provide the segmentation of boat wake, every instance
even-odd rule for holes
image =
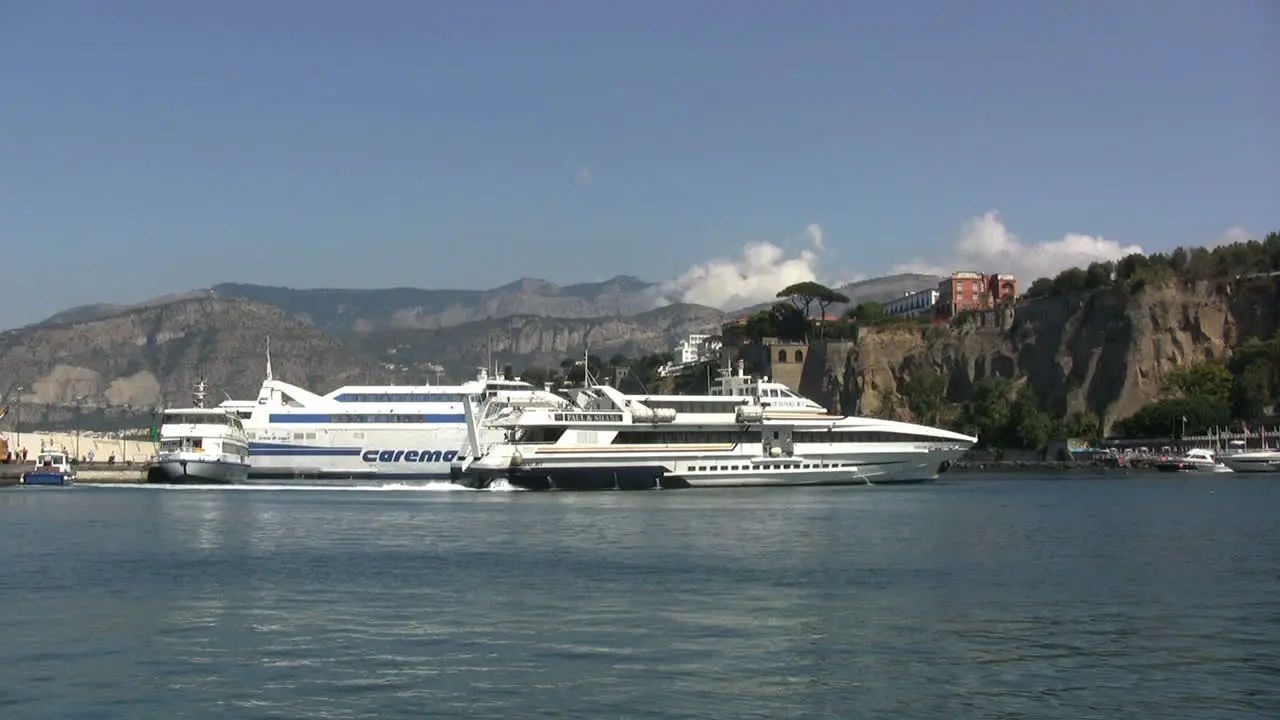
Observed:
[[[522,490],[503,480],[494,482],[487,488],[476,490],[446,481],[419,483],[390,483],[379,485],[357,485],[255,484],[251,485],[219,484],[171,484],[151,483],[143,484],[121,483],[77,483],[82,487],[145,490],[200,491],[314,491],[337,492],[509,492]]]

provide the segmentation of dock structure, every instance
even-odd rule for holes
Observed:
[[[96,462],[94,463],[79,463],[72,466],[75,470],[77,484],[140,484],[146,482],[148,463],[116,463]],[[0,464],[0,486],[17,485],[24,471],[32,470],[33,463],[24,464]]]

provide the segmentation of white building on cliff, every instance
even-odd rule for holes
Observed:
[[[673,349],[674,360],[658,369],[659,376],[666,377],[678,375],[696,365],[702,363],[717,360],[722,344],[718,339],[713,340],[711,335],[705,334],[692,334],[678,344]]]

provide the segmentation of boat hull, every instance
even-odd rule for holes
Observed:
[[[391,485],[429,485],[450,481],[450,476],[447,472],[433,473],[381,473],[360,475],[343,473],[261,473],[251,472],[246,480],[239,484],[259,486],[339,487],[385,487]]]
[[[1238,458],[1224,457],[1222,463],[1235,472],[1240,473],[1280,473],[1280,458],[1272,459],[1242,459]]]
[[[250,465],[220,461],[198,460],[163,460],[156,463],[148,470],[147,482],[159,484],[232,484],[245,482]]]
[[[22,484],[28,486],[68,486],[74,484],[74,477],[71,473],[57,472],[34,471],[24,473],[21,480]]]
[[[1229,472],[1232,470],[1225,466],[1221,467],[1211,464],[1188,462],[1170,461],[1156,464],[1155,469],[1159,472],[1185,472],[1200,473]]]
[[[527,490],[565,490],[578,491],[769,487],[920,484],[934,481],[950,464],[945,461],[913,464],[866,465],[855,468],[816,468],[805,470],[745,470],[733,472],[674,473],[661,464],[619,465],[587,465],[553,468],[544,467],[534,468],[474,469],[458,474],[454,482],[476,489],[488,488],[495,480],[504,480],[515,487]]]

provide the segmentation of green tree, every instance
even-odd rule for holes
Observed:
[[[813,281],[806,281],[789,285],[777,293],[776,298],[791,300],[795,307],[802,312],[805,318],[809,318],[812,305],[824,294],[832,292],[830,288]]]
[[[1054,432],[1053,422],[1046,413],[1040,411],[1029,386],[1024,385],[1019,391],[1009,413],[1008,423],[1003,434],[1007,442],[1022,448],[1034,450],[1045,450]]]
[[[902,395],[907,408],[917,421],[929,425],[939,425],[943,411],[947,404],[947,378],[931,367],[922,367],[913,371],[903,386]]]
[[[1063,421],[1061,429],[1063,435],[1069,438],[1086,439],[1093,441],[1101,438],[1102,423],[1097,414],[1091,411],[1072,413]]]
[[[849,318],[855,321],[860,325],[867,326],[873,325],[881,321],[885,318],[885,310],[883,304],[873,301],[866,301],[849,310],[847,314]]]
[[[809,320],[798,308],[790,304],[784,302],[774,304],[770,311],[772,328],[779,339],[790,341],[804,341],[808,339]]]
[[[1033,281],[1025,292],[1026,297],[1047,297],[1053,295],[1054,291],[1054,284],[1052,279],[1046,278],[1038,278]]]
[[[1250,421],[1262,418],[1273,410],[1280,391],[1280,335],[1265,341],[1252,337],[1236,348],[1228,367],[1234,378],[1231,397],[1234,413],[1239,418]]]
[[[1010,397],[1012,384],[1009,379],[997,376],[987,376],[975,383],[971,397],[962,407],[962,425],[979,438],[979,445],[986,447],[1004,447],[1008,445],[1007,430],[1011,413],[1011,404]]]
[[[1168,374],[1164,383],[1165,390],[1173,395],[1188,398],[1211,400],[1224,403],[1229,402],[1235,379],[1225,364],[1209,360],[1177,368]]]
[[[1224,401],[1211,398],[1176,397],[1161,400],[1145,406],[1132,416],[1117,423],[1115,429],[1117,436],[1138,438],[1182,437],[1184,432],[1189,435],[1208,433],[1210,428],[1228,426],[1231,420],[1230,406]]]
[[[827,309],[831,304],[838,303],[847,303],[851,301],[846,295],[830,288],[824,288],[825,291],[816,296],[816,301],[819,306],[819,320],[818,331],[819,337],[825,337],[827,330]]]
[[[1072,267],[1064,270],[1052,280],[1055,294],[1060,295],[1075,291],[1085,290],[1088,286],[1088,277],[1085,271],[1077,267]]]
[[[557,379],[557,374],[553,371],[547,368],[538,366],[529,366],[520,375],[521,379],[534,385],[539,387],[548,382],[554,383]]]
[[[813,281],[806,281],[790,285],[777,293],[777,297],[792,300],[792,306],[799,312],[805,323],[805,331],[801,336],[807,340],[808,334],[808,325],[812,308],[816,303],[820,314],[818,330],[819,336],[824,334],[826,311],[827,307],[834,303],[849,303],[849,298],[843,294],[824,285]]]
[[[1085,278],[1084,282],[1087,289],[1099,289],[1109,287],[1112,285],[1115,272],[1115,263],[1111,262],[1093,262],[1085,269]]]

